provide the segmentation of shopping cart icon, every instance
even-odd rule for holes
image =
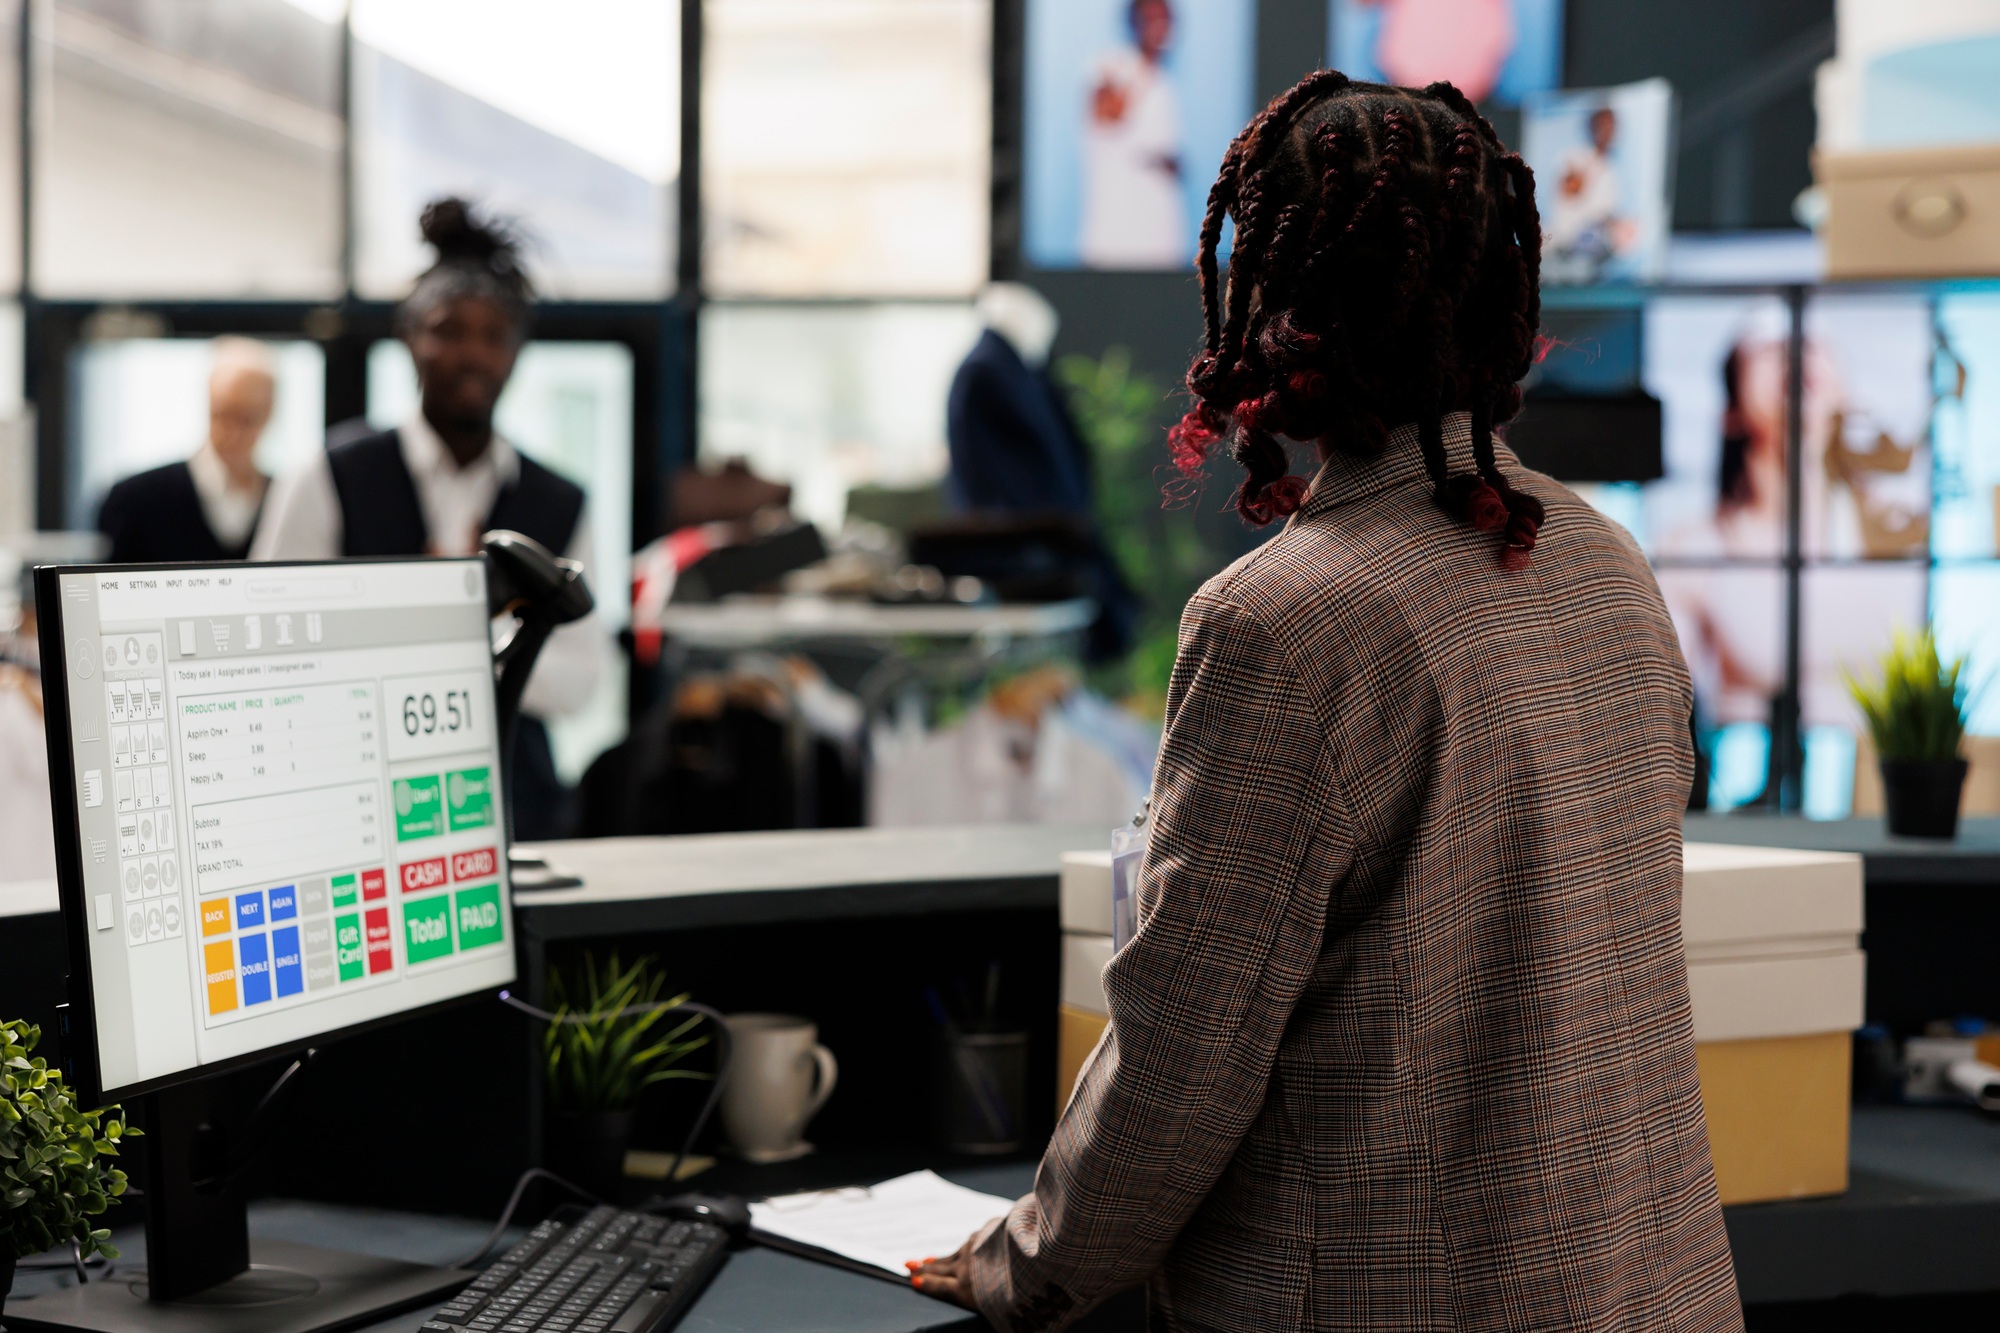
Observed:
[[[227,621],[211,621],[210,625],[212,637],[217,652],[227,652],[229,647],[231,628]]]

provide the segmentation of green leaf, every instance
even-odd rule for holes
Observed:
[[[1961,744],[1970,707],[1964,657],[1947,664],[1941,663],[1933,633],[1928,628],[1914,635],[1898,630],[1874,677],[1865,679],[1846,672],[1847,687],[1866,720],[1879,757],[1888,760],[1947,760],[1961,757]]]
[[[59,1072],[48,1069],[45,1060],[29,1057],[40,1038],[40,1029],[18,1022],[0,1023],[0,1050],[6,1057],[0,1069],[0,1206],[0,1256],[21,1257],[75,1239],[84,1254],[115,1253],[103,1244],[110,1231],[89,1226],[85,1219],[103,1214],[127,1185],[123,1172],[99,1159],[116,1156],[115,1140],[125,1132],[116,1108],[84,1109],[78,1105]]]
[[[656,958],[642,957],[627,965],[616,951],[601,963],[588,951],[551,970],[546,987],[547,1005],[556,1016],[543,1033],[544,1068],[552,1103],[565,1111],[630,1110],[642,1090],[707,1043],[708,1037],[690,1038],[688,1034],[703,1021],[699,1015],[670,1024],[674,1011],[690,997],[685,993],[662,999],[667,987]],[[678,1077],[706,1077],[681,1070]]]

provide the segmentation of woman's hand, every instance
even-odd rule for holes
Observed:
[[[923,1294],[976,1311],[971,1282],[972,1253],[977,1237],[976,1233],[966,1241],[954,1255],[944,1258],[930,1258],[905,1263],[912,1273],[912,1286]]]

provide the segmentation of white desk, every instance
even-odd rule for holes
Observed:
[[[0,917],[21,916],[59,912],[57,880],[0,881]]]
[[[970,606],[958,605],[879,605],[858,599],[802,597],[739,597],[712,604],[668,604],[651,627],[686,646],[714,650],[736,650],[790,643],[833,640],[885,642],[908,637],[973,640],[1051,637],[1084,631],[1095,616],[1094,604],[1084,599],[1053,603]]]
[[[518,849],[585,878],[585,887],[517,892],[514,899],[524,937],[547,940],[714,926],[1013,907],[1055,906],[1061,853],[1108,846],[1108,827],[996,825],[926,829],[856,829],[579,840],[525,845]]]

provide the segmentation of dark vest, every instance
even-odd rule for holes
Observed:
[[[390,430],[329,443],[327,456],[342,512],[342,555],[351,557],[423,555],[429,550],[430,537],[414,481],[405,464],[398,432]],[[518,476],[502,488],[487,519],[486,529],[507,529],[525,534],[559,556],[567,553],[583,509],[583,490],[518,451]]]
[[[431,540],[417,490],[403,457],[396,430],[356,435],[351,428],[334,428],[326,452],[342,513],[342,554],[349,557],[425,555]],[[557,774],[547,729],[539,719],[523,714],[515,728],[513,752],[508,758],[512,837],[523,841],[570,837],[574,822],[574,799]],[[518,452],[519,470],[516,479],[502,488],[488,517],[486,529],[509,529],[530,537],[558,556],[568,552],[585,501],[582,489]]]
[[[100,508],[98,527],[109,538],[111,563],[154,563],[184,561],[211,563],[243,560],[248,553],[249,540],[235,546],[225,546],[210,528],[187,463],[177,462],[128,477],[112,487]]]

